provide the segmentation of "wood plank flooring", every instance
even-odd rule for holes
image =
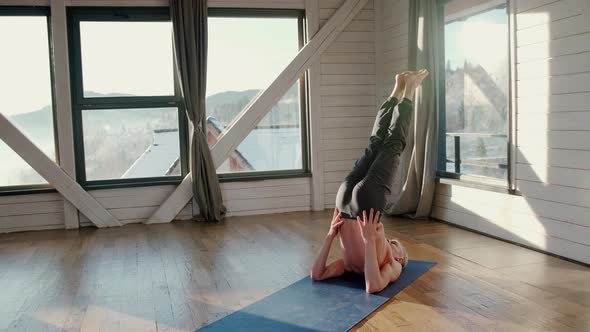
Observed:
[[[331,211],[303,212],[231,218],[219,224],[201,224],[187,221],[161,225],[129,225],[121,228],[31,232],[0,235],[0,331],[192,331],[262,298],[305,276],[328,227]],[[388,235],[399,238],[406,244],[411,258],[436,261],[437,265],[388,303],[356,326],[355,331],[590,331],[590,269],[432,220],[414,220],[387,218],[384,222]],[[332,259],[340,253],[334,245]]]

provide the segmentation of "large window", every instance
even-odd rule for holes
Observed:
[[[0,8],[0,112],[5,116],[46,154],[56,161],[56,155],[50,61],[48,23],[48,10],[39,8]],[[0,186],[4,189],[19,189],[47,186],[47,182],[13,151],[4,143],[0,139]]]
[[[475,4],[455,0],[445,3],[444,51],[445,59],[445,99],[441,109],[441,118],[439,171],[447,175],[467,175],[506,180],[508,171],[509,75],[509,35],[507,7],[505,2],[495,0],[486,2],[479,1]]]
[[[219,136],[253,98],[269,85],[292,60],[303,43],[303,15],[302,11],[284,10],[249,10],[209,9],[208,77],[207,88],[208,144],[213,147]],[[219,176],[224,177],[238,174],[242,176],[249,174],[256,175],[268,173],[302,173],[307,170],[305,103],[305,77],[301,77],[289,90],[218,169]]]
[[[78,180],[84,184],[92,185],[126,183],[145,183],[177,181],[186,169],[185,158],[181,158],[186,150],[186,125],[181,99],[175,91],[172,34],[172,27],[167,8],[105,9],[74,9],[69,12],[72,71],[73,108],[75,127]]]

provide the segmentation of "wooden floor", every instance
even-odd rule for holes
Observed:
[[[133,225],[105,230],[85,229],[77,231],[47,231],[0,235],[0,331],[192,331],[262,298],[305,276],[329,224],[330,211],[231,218],[220,224],[210,225],[184,222],[162,225]],[[590,331],[590,269],[434,221],[391,219],[384,221],[388,234],[405,242],[411,258],[436,261],[437,265],[379,310],[360,323],[354,331],[518,331],[523,330]]]

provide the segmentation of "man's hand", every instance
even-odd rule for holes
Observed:
[[[366,211],[363,211],[363,219],[360,218],[360,216],[357,216],[357,220],[359,224],[361,230],[361,234],[365,243],[367,243],[375,240],[377,231],[380,225],[378,223],[379,218],[380,214],[379,210],[374,216],[374,211],[371,207],[370,212],[368,219]]]
[[[345,221],[342,217],[340,212],[337,207],[335,208],[333,217],[328,234],[328,236],[333,237],[334,237],[338,234],[341,224]]]

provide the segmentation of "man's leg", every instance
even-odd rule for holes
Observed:
[[[413,102],[405,98],[398,106],[399,114],[396,120],[392,122],[389,131],[389,135],[385,140],[379,152],[368,171],[365,177],[355,185],[351,194],[352,197],[351,208],[358,213],[363,210],[367,211],[373,208],[376,210],[382,210],[385,206],[387,197],[391,192],[390,184],[399,166],[401,154],[406,146],[406,141],[412,114],[413,106]]]
[[[337,193],[335,205],[346,217],[353,217],[349,204],[351,200],[353,188],[366,176],[369,169],[373,163],[383,144],[389,134],[391,122],[395,107],[405,90],[405,78],[408,73],[403,73],[396,76],[396,85],[391,95],[382,105],[376,117],[369,143],[363,154],[355,163],[352,170],[341,184]]]
[[[354,186],[352,193],[351,210],[355,213],[359,213],[362,211],[368,211],[372,208],[378,210],[382,210],[385,206],[387,197],[391,192],[390,184],[395,173],[399,166],[401,154],[405,148],[408,131],[414,106],[412,100],[416,89],[428,74],[427,70],[422,70],[418,72],[407,75],[406,82],[403,101],[398,105],[399,115],[390,125],[388,129],[389,136],[383,141],[382,146],[369,169],[366,176]]]

